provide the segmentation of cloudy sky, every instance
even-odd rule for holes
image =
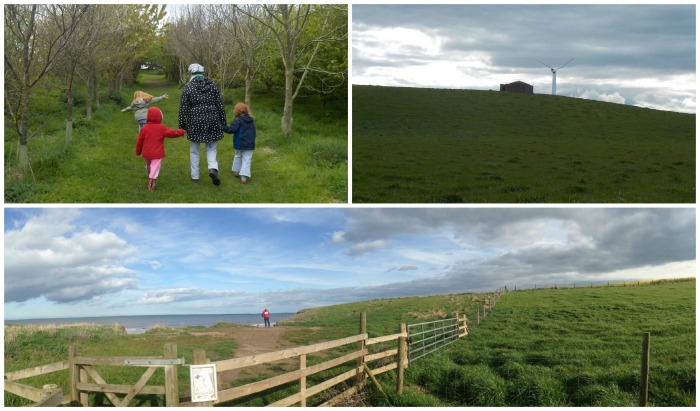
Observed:
[[[9,319],[147,314],[220,313],[257,313],[265,306],[276,312],[295,312],[299,309],[375,298],[482,291],[492,291],[501,286],[524,288],[564,284],[695,276],[695,210],[691,208],[566,209],[362,208],[264,208],[242,209],[200,208],[48,208],[6,208],[4,239],[4,318]]]
[[[696,5],[360,5],[352,5],[352,83],[356,84],[418,87],[499,90],[499,84],[520,80],[533,85],[535,93],[551,94],[551,71],[536,59],[556,68],[572,58],[576,59],[557,73],[557,94],[667,110],[695,113],[696,92]]]

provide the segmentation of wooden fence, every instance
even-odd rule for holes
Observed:
[[[69,403],[70,396],[63,397],[63,391],[55,385],[51,384],[46,385],[41,389],[17,382],[19,380],[25,379],[37,376],[65,370],[69,368],[69,361],[59,362],[23,370],[5,373],[4,390],[34,402],[34,406],[56,406]]]
[[[236,387],[218,390],[218,400],[194,404],[200,406],[210,406],[235,400],[273,388],[295,382],[299,385],[297,392],[268,405],[273,406],[306,405],[309,397],[319,394],[349,380],[354,380],[348,388],[324,402],[321,406],[331,406],[360,391],[366,383],[367,377],[383,392],[375,377],[386,372],[397,370],[397,392],[403,392],[403,371],[409,364],[407,355],[409,342],[406,324],[401,324],[398,333],[370,338],[366,329],[366,314],[361,313],[359,333],[346,338],[256,355],[211,362],[207,359],[204,350],[194,350],[193,365],[206,364],[215,364],[217,374],[280,361],[293,361],[296,365],[293,371]],[[165,406],[180,406],[177,367],[184,364],[184,359],[177,359],[177,346],[172,343],[166,343],[163,357],[105,357],[79,356],[74,345],[69,348],[69,360],[24,370],[5,373],[5,390],[34,402],[38,405],[62,405],[89,406],[88,393],[103,393],[114,406],[127,406],[136,395],[143,394],[165,395]],[[147,371],[133,384],[110,384],[99,374],[97,366],[116,366],[145,367]],[[69,393],[64,396],[61,390],[54,386],[46,386],[42,389],[20,384],[18,380],[55,372],[69,369]],[[468,335],[468,319],[455,314],[453,326],[455,335],[459,338]],[[163,369],[165,374],[164,385],[146,385],[157,369]],[[308,377],[326,371],[337,374],[313,385],[309,385]],[[312,355],[325,361],[312,365],[307,365],[307,356]]]
[[[213,362],[216,366],[217,373],[223,373],[228,371],[286,360],[293,360],[298,366],[296,370],[259,381],[219,391],[217,401],[204,403],[209,406],[230,401],[296,381],[298,382],[298,392],[268,405],[277,407],[295,405],[306,406],[307,399],[351,379],[355,379],[356,383],[350,388],[328,400],[321,405],[332,405],[357,392],[364,384],[366,374],[372,377],[393,370],[399,370],[398,380],[403,381],[402,371],[408,364],[405,347],[407,334],[405,325],[401,324],[399,333],[369,339],[366,329],[366,315],[362,313],[360,323],[360,334],[337,340],[262,354]],[[342,355],[311,366],[307,366],[307,355],[341,349],[346,346],[356,347],[351,351],[343,350]],[[347,370],[312,386],[308,386],[307,377],[342,366]],[[396,341],[396,348],[370,353],[368,347],[391,341]],[[209,363],[200,352],[195,354],[195,364]],[[394,359],[387,364],[375,366],[374,363],[387,358]],[[353,363],[352,367],[348,369],[348,363]],[[368,364],[373,364],[371,368]]]
[[[88,406],[88,393],[104,393],[114,406],[127,406],[134,397],[139,394],[152,394],[165,395],[166,406],[179,406],[179,398],[176,365],[184,365],[184,360],[177,359],[177,348],[175,344],[169,343],[165,345],[165,355],[161,357],[94,357],[78,356],[75,346],[69,347],[69,360],[19,371],[5,373],[5,390],[34,402],[36,406],[56,406],[61,405]],[[108,384],[98,371],[97,366],[128,366],[147,367],[147,369],[138,381],[134,385],[114,384]],[[16,381],[63,370],[69,370],[69,394],[64,396],[63,391],[53,384],[46,385],[41,389],[22,384]],[[165,372],[165,384],[161,386],[146,386],[147,382],[158,368],[163,368]],[[123,398],[119,398],[116,394],[125,394]]]
[[[128,406],[129,402],[138,394],[148,394],[165,395],[166,406],[179,406],[177,365],[184,365],[184,360],[177,359],[177,346],[172,343],[166,343],[164,357],[84,357],[78,356],[75,346],[71,346],[69,352],[70,394],[70,404],[88,406],[88,392],[104,393],[114,406]],[[134,385],[114,384],[107,383],[97,370],[96,366],[128,366],[147,367],[145,372]],[[147,386],[148,381],[159,368],[164,369],[165,377],[165,386]],[[125,394],[124,398],[119,398],[116,394]]]

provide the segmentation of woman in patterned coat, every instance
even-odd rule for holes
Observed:
[[[205,144],[209,175],[214,185],[219,185],[220,181],[218,177],[218,165],[216,157],[218,141],[223,138],[223,128],[226,124],[226,117],[220,93],[214,81],[204,75],[204,67],[196,63],[190,65],[188,70],[192,75],[189,82],[184,86],[181,97],[180,104],[178,127],[185,130],[190,144],[191,176],[192,181],[199,181],[200,144]]]

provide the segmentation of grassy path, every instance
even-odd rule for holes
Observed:
[[[186,138],[168,139],[165,143],[166,154],[154,193],[146,189],[148,180],[143,159],[135,155],[137,125],[132,112],[123,113],[119,110],[128,105],[134,90],[141,89],[154,95],[168,94],[170,98],[155,104],[164,114],[163,124],[176,129],[181,89],[157,75],[142,74],[133,89],[123,90],[125,104],[104,103],[91,122],[77,121],[73,143],[57,158],[37,160],[33,163],[36,181],[8,182],[6,173],[5,202],[70,203],[322,203],[347,202],[347,104],[340,107],[323,107],[319,101],[301,101],[295,105],[295,133],[292,138],[282,137],[280,130],[282,102],[278,97],[254,96],[252,105],[258,133],[252,165],[252,177],[246,186],[231,175],[233,155],[232,136],[227,134],[219,143],[217,157],[222,183],[217,188],[207,176],[205,152],[201,150],[200,170],[201,178],[199,183],[190,182],[189,143]],[[232,107],[243,96],[240,90],[227,90],[225,97],[228,122],[232,121]],[[13,196],[8,197],[8,187]]]

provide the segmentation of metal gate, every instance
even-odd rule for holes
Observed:
[[[410,324],[407,326],[409,347],[408,353],[409,361],[410,362],[443,348],[459,339],[459,324],[456,318],[447,319],[415,324]]]

